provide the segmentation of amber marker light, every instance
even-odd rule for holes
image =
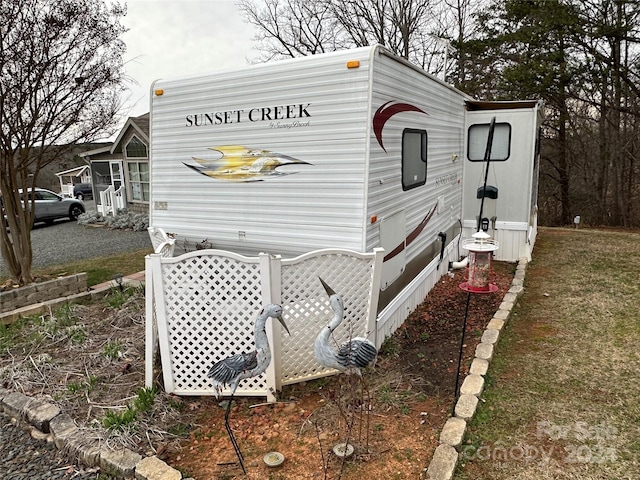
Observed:
[[[360,61],[358,60],[352,60],[347,62],[347,67],[348,69],[359,68],[360,64]]]
[[[156,96],[162,96],[164,94],[164,90],[162,89],[156,89],[154,92]]]
[[[377,222],[377,215],[372,215],[371,218],[371,223],[373,224]]]

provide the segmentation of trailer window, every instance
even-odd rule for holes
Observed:
[[[487,142],[490,123],[484,124],[475,124],[470,126],[468,132],[468,147],[467,156],[470,161],[484,161],[484,158]],[[491,161],[504,161],[508,159],[510,155],[510,149],[511,127],[510,123],[496,123],[494,130],[493,141],[491,151]]]
[[[407,190],[426,184],[427,159],[427,134],[426,130],[406,129],[403,132],[402,147],[402,182],[403,190]]]

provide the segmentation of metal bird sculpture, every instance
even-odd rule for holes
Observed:
[[[202,174],[215,179],[232,182],[250,182],[261,181],[270,177],[287,175],[294,172],[281,172],[276,169],[285,165],[302,164],[309,165],[309,163],[289,156],[261,149],[252,149],[238,145],[228,145],[209,148],[222,156],[215,159],[203,159],[192,157],[198,165],[183,164]]]
[[[230,398],[227,404],[225,415],[225,426],[243,471],[246,475],[243,457],[229,423],[229,418],[231,403],[236,390],[241,380],[258,376],[266,370],[271,361],[271,353],[265,329],[267,318],[275,318],[280,322],[290,336],[289,330],[282,317],[283,310],[280,305],[270,304],[262,309],[255,322],[254,336],[255,340],[255,350],[247,353],[236,354],[216,362],[206,375],[213,380],[214,394],[218,399],[222,394],[223,388],[228,385],[231,391]]]
[[[314,354],[319,363],[328,368],[334,368],[347,373],[354,372],[361,377],[361,369],[373,364],[377,356],[377,350],[374,344],[366,338],[356,337],[344,342],[337,350],[331,345],[329,340],[332,333],[343,322],[344,312],[344,305],[342,296],[334,292],[323,280],[319,278],[329,298],[331,307],[334,312],[334,317],[320,332],[316,339],[314,346]]]

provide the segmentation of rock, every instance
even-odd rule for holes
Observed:
[[[472,418],[475,413],[478,403],[478,398],[474,395],[461,395],[456,404],[455,409],[455,414],[464,420],[468,421]]]
[[[180,472],[159,459],[155,456],[150,457],[146,457],[136,464],[135,469],[135,480],[181,480],[182,476]]]
[[[447,420],[440,435],[440,442],[455,447],[461,446],[467,424],[464,419],[457,417],[452,417]]]
[[[427,470],[428,478],[432,480],[450,480],[452,477],[455,470],[458,458],[458,452],[450,445],[441,444],[437,447]]]
[[[127,449],[120,449],[114,450],[103,448],[100,457],[100,467],[107,474],[118,477],[129,477],[133,476],[135,467],[142,459],[140,455]]]

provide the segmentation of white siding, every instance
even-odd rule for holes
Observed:
[[[444,197],[443,208],[433,216],[423,231],[407,248],[407,261],[410,261],[435,240],[438,232],[445,231],[461,218],[462,186],[462,154],[464,119],[464,101],[467,97],[460,92],[417,69],[409,67],[386,55],[381,55],[374,65],[374,76],[372,98],[372,111],[390,101],[406,103],[416,106],[426,113],[406,112],[393,116],[384,127],[383,136],[385,151],[379,146],[375,136],[371,134],[370,153],[368,207],[367,218],[376,215],[380,220],[404,209],[407,220],[405,236],[411,234],[437,202],[439,197]],[[406,127],[427,130],[427,175],[426,184],[406,191],[402,190],[401,168],[402,132]],[[378,246],[378,224],[370,224],[367,234],[367,251]]]
[[[321,248],[339,247],[363,251],[363,217],[365,209],[365,165],[369,84],[368,71],[370,48],[261,65],[199,77],[156,82],[153,89],[163,89],[163,96],[153,96],[151,137],[152,169],[152,225],[178,235],[178,244],[185,239],[196,242],[206,239],[215,247],[248,253],[267,252],[293,255]],[[224,145],[241,145],[291,156],[311,164],[285,167],[299,173],[246,183],[231,183],[207,177],[183,165],[195,157],[206,156],[209,148]],[[217,112],[244,110],[244,114],[254,108],[307,104],[311,117],[298,120],[311,123],[309,127],[273,128],[276,122],[258,121],[186,127],[186,116]],[[354,58],[361,60],[361,68],[347,70],[346,61]]]
[[[499,244],[499,248],[494,252],[494,259],[499,261],[516,262],[521,258],[526,258],[530,261],[535,237],[536,230],[533,231],[533,235],[529,235],[530,228],[526,223],[506,222],[497,222],[495,231],[490,228],[488,232]],[[468,220],[464,222],[463,237],[470,238],[477,230],[475,221]]]
[[[467,126],[479,123],[489,123],[494,115],[497,123],[505,122],[511,124],[511,149],[509,158],[504,161],[491,161],[487,184],[498,187],[498,198],[496,202],[496,215],[499,222],[528,222],[531,209],[531,196],[533,168],[533,154],[535,146],[536,115],[534,109],[515,109],[513,110],[496,110],[473,112],[467,112]],[[464,216],[465,220],[475,219],[479,212],[480,200],[476,198],[477,189],[483,185],[485,162],[471,162],[466,157],[466,144],[465,146],[465,171]],[[485,207],[489,204],[485,198]]]
[[[483,216],[489,218],[496,215],[495,230],[490,226],[488,233],[501,244],[494,257],[499,260],[516,261],[522,257],[530,258],[535,236],[527,234],[531,228],[535,228],[537,193],[534,189],[538,173],[534,168],[536,135],[540,119],[538,105],[530,108],[515,108],[472,111],[467,112],[465,131],[473,124],[488,124],[495,115],[497,124],[502,122],[511,124],[511,145],[509,158],[504,161],[490,161],[487,184],[498,188],[498,200],[484,199]],[[485,162],[472,162],[467,159],[467,137],[465,133],[463,215],[465,228],[462,235],[468,237],[477,231],[477,216],[480,211],[481,199],[477,199],[477,190],[484,185]]]

